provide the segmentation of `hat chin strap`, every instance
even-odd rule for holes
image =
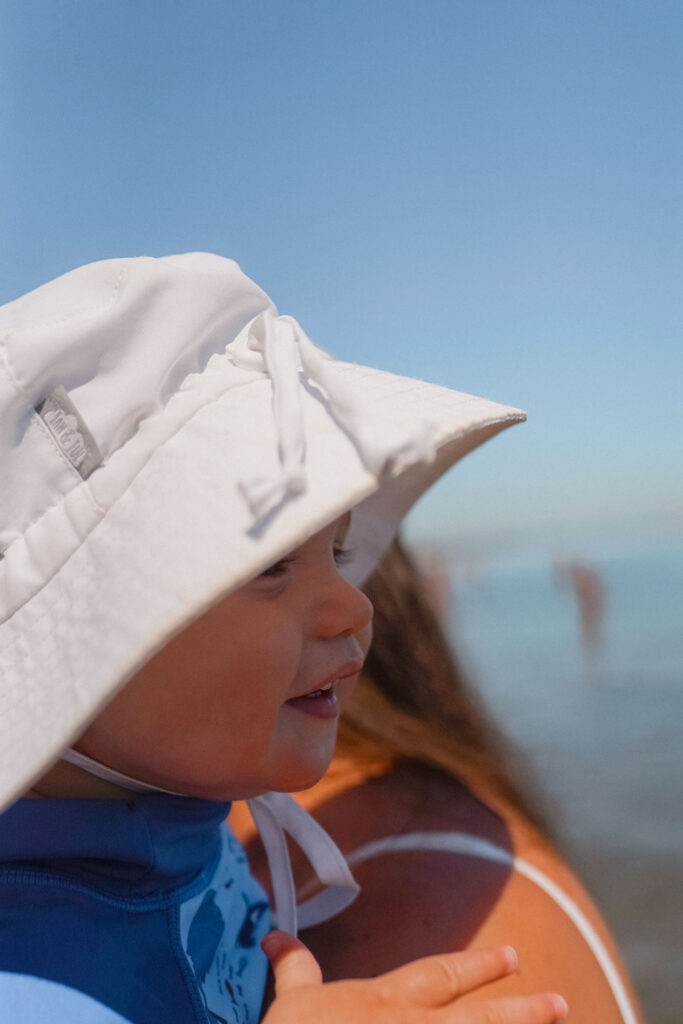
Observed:
[[[246,800],[265,850],[272,881],[274,909],[274,925],[295,936],[298,929],[311,927],[333,917],[353,902],[360,890],[341,851],[325,831],[288,793],[269,792]],[[112,769],[70,747],[62,755],[62,759],[99,778],[140,794],[162,793],[181,797],[186,795],[146,783]],[[322,888],[313,896],[298,903],[285,832],[290,835],[307,857]]]
[[[61,755],[61,759],[82,769],[90,774],[105,781],[110,782],[137,793],[164,793],[176,796],[182,796],[183,794],[134,779],[103,764],[72,748],[68,748]]]

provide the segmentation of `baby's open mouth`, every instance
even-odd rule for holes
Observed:
[[[352,658],[336,666],[336,675],[329,679],[320,687],[294,697],[285,702],[287,706],[321,718],[332,718],[337,716],[340,712],[339,694],[340,686],[345,683],[350,684],[360,671],[363,663],[360,658]]]
[[[322,687],[300,696],[292,698],[286,702],[287,706],[321,718],[332,718],[337,716],[340,710],[337,691],[339,680],[335,679],[327,683]]]
[[[328,683],[324,686],[307,694],[303,695],[303,697],[294,699],[300,699],[307,700],[312,698],[316,698],[330,691],[336,683],[336,680]]]

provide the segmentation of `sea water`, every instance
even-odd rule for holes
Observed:
[[[598,900],[619,942],[651,1024],[682,1024],[683,1015],[683,540],[653,540],[620,549],[594,546],[577,560],[591,571],[603,598],[603,627],[591,644],[583,637],[577,597],[564,573],[544,551],[481,564],[476,574],[460,575],[456,562],[452,580],[454,600],[449,622],[455,646],[474,685],[505,732],[526,754],[545,797],[548,820],[562,848]]]

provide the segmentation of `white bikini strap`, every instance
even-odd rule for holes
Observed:
[[[334,916],[350,904],[360,891],[340,850],[323,828],[286,793],[267,793],[247,801],[251,813],[265,849],[272,881],[275,920],[278,928],[296,936],[298,928],[310,927]],[[95,776],[138,793],[163,793],[180,797],[184,794],[142,782],[108,767],[73,749],[69,749],[62,754],[62,759],[83,769]],[[322,890],[297,906],[296,895],[285,831],[294,839],[311,863]]]
[[[380,838],[360,847],[347,857],[349,864],[361,863],[379,855],[395,852],[431,851],[455,853],[479,858],[509,865],[540,888],[561,908],[577,929],[595,957],[613,994],[625,1024],[640,1024],[620,976],[607,950],[590,922],[572,899],[551,879],[532,864],[504,849],[482,838],[459,832],[414,832]]]

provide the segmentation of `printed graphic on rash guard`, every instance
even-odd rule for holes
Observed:
[[[219,865],[206,890],[184,903],[180,909],[180,929],[182,945],[200,986],[207,1011],[216,1024],[257,1024],[261,1004],[254,1005],[253,993],[263,992],[267,962],[258,945],[269,927],[269,908],[261,888],[250,875],[245,855],[227,828],[222,830],[224,849]]]

